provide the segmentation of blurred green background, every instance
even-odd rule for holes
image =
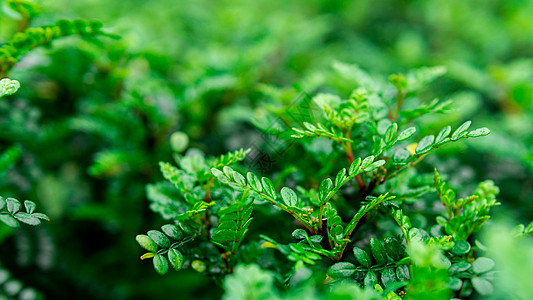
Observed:
[[[493,179],[501,188],[500,201],[504,204],[495,212],[523,223],[533,216],[533,122],[533,1],[455,0],[418,1],[234,0],[155,0],[151,1],[50,0],[37,2],[41,12],[29,22],[30,27],[54,24],[59,18],[101,20],[107,31],[122,36],[120,40],[105,38],[88,40],[72,37],[57,41],[50,47],[37,49],[25,57],[9,75],[23,84],[18,94],[0,102],[0,145],[3,150],[14,143],[22,149],[22,157],[16,167],[3,174],[0,180],[2,195],[34,200],[53,220],[44,227],[23,229],[15,236],[0,226],[0,261],[16,278],[40,291],[49,299],[156,299],[219,298],[222,292],[211,280],[191,270],[170,273],[163,277],[156,275],[149,263],[139,261],[140,250],[134,240],[134,236],[164,222],[150,211],[144,185],[161,180],[157,163],[173,159],[168,137],[175,131],[184,131],[189,137],[191,146],[214,155],[252,145],[267,148],[256,126],[278,107],[289,104],[299,95],[331,90],[333,85],[340,94],[353,90],[353,82],[333,76],[332,64],[337,61],[358,65],[370,73],[382,76],[424,66],[445,65],[448,73],[424,91],[426,98],[452,99],[455,112],[435,118],[423,118],[419,124],[424,131],[433,133],[447,124],[458,124],[470,118],[477,127],[487,126],[493,131],[490,137],[441,149],[429,163],[450,175],[451,182],[470,190],[478,180]],[[0,43],[5,43],[23,25],[20,17],[3,0],[0,16]],[[292,158],[277,158],[264,172],[275,173]]]

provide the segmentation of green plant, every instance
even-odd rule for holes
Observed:
[[[154,267],[161,275],[168,271],[167,259],[160,255],[168,253],[168,260],[176,271],[189,264],[195,270],[219,279],[234,272],[225,282],[228,295],[240,294],[241,299],[251,289],[264,298],[285,296],[269,290],[254,290],[255,275],[271,282],[271,276],[253,266],[246,270],[235,268],[236,263],[250,263],[268,255],[265,249],[273,249],[282,254],[267,266],[288,280],[298,277],[298,272],[305,269],[330,285],[350,283],[356,290],[360,284],[375,292],[375,297],[425,299],[430,296],[436,299],[465,298],[477,293],[481,295],[491,294],[493,260],[478,254],[484,246],[474,252],[471,235],[480,230],[490,217],[490,208],[500,204],[495,200],[500,190],[490,181],[481,182],[471,196],[457,200],[456,193],[435,170],[433,176],[416,168],[432,150],[460,140],[489,135],[487,127],[469,131],[471,122],[467,121],[454,130],[448,125],[434,135],[426,135],[414,143],[408,141],[417,132],[412,121],[424,115],[444,112],[447,104],[422,103],[415,109],[403,109],[418,99],[416,93],[442,73],[442,68],[423,68],[408,73],[391,76],[389,84],[366,75],[364,85],[354,90],[346,100],[331,94],[319,94],[312,100],[324,113],[316,119],[303,122],[305,129],[292,128],[293,133],[280,138],[302,140],[304,155],[313,153],[313,148],[305,147],[307,138],[313,138],[330,147],[329,166],[312,165],[313,172],[305,172],[305,176],[291,176],[274,181],[251,172],[242,173],[228,165],[244,160],[247,152],[240,150],[234,154],[239,159],[228,159],[223,163],[204,159],[203,154],[193,149],[184,156],[176,156],[179,168],[167,163],[160,163],[162,172],[167,182],[148,186],[147,191],[152,202],[151,209],[174,221],[172,232],[149,231],[147,235],[139,235],[136,240],[149,252],[141,258],[153,258]],[[279,232],[268,230],[251,235],[263,241],[260,245],[247,237],[254,229],[257,210],[263,213],[271,225],[281,212],[294,220],[278,227]],[[334,177],[321,179],[312,174],[330,174],[334,166],[343,165]],[[357,67],[344,65],[342,71],[363,74]],[[288,243],[279,242],[268,236],[272,234],[285,241],[297,239]],[[176,251],[187,242],[187,250]],[[178,240],[171,245],[167,236]],[[284,261],[294,262],[289,268]],[[436,199],[440,199],[442,209],[437,204]],[[238,273],[251,272],[250,276]],[[286,234],[289,227],[293,234]]]

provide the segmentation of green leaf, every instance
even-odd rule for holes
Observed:
[[[384,268],[381,274],[381,280],[385,287],[388,287],[389,285],[398,281],[397,279],[393,268]]]
[[[367,268],[370,268],[371,266],[371,261],[369,256],[367,252],[362,249],[358,247],[354,247],[353,250],[354,256],[359,263],[363,266]]]
[[[4,208],[6,205],[6,200],[2,197],[0,197],[0,210],[4,209]]]
[[[215,233],[212,237],[213,240],[223,242],[230,242],[235,240],[235,231],[231,230],[229,230],[223,229],[225,230],[220,230],[216,232]]]
[[[276,200],[277,197],[276,192],[272,183],[271,180],[265,177],[263,177],[262,180],[263,189],[266,194],[271,198],[275,200]]]
[[[163,275],[167,273],[169,267],[168,262],[165,257],[159,254],[157,255],[155,255],[153,259],[153,264],[154,268],[158,274]]]
[[[175,225],[171,224],[166,224],[161,227],[162,231],[168,236],[176,240],[178,240],[182,238],[183,236],[183,234],[181,230]]]
[[[403,164],[407,163],[407,160],[411,157],[411,153],[407,150],[404,148],[400,148],[402,149],[398,149],[394,154],[393,159],[394,164]]]
[[[385,134],[385,139],[384,139],[387,144],[390,144],[394,139],[397,133],[398,127],[397,123],[392,123],[394,124],[390,125]]]
[[[248,172],[247,175],[248,184],[250,185],[255,192],[259,193],[263,191],[263,188],[260,181],[257,176],[253,173],[252,172]]]
[[[435,144],[438,145],[442,144],[446,139],[449,135],[451,131],[451,126],[447,126],[441,130],[437,136],[435,140]]]
[[[454,141],[455,141],[461,138],[467,134],[468,133],[467,131],[471,124],[471,121],[467,121],[461,125],[452,135],[451,140]]]
[[[387,261],[387,255],[382,243],[378,239],[374,238],[370,238],[370,245],[372,254],[376,261],[378,265],[384,265]]]
[[[168,254],[168,259],[172,267],[177,271],[181,270],[182,266],[183,266],[184,260],[183,256],[181,252],[175,249],[169,249]]]
[[[373,288],[377,283],[378,285],[378,279],[376,275],[373,271],[372,272],[371,270],[367,272],[364,278],[364,286],[366,287]]]
[[[299,240],[304,239],[308,237],[308,235],[306,231],[302,229],[297,229],[293,231],[292,236],[297,239]]]
[[[404,254],[403,247],[395,238],[389,237],[385,239],[385,248],[387,252],[392,259],[396,261],[400,260],[403,256]]]
[[[40,219],[47,220],[45,221],[50,221],[50,219],[46,214],[40,213],[32,213],[32,216],[36,217]]]
[[[8,226],[12,228],[18,228],[19,226],[19,224],[16,219],[11,216],[12,215],[4,214],[0,214],[0,220]]]
[[[415,151],[416,154],[419,155],[429,152],[432,148],[435,138],[433,135],[429,135],[427,136],[426,136],[418,143],[416,148]]]
[[[354,274],[356,269],[354,265],[352,263],[346,262],[341,262],[333,265],[328,269],[328,275],[333,278],[344,278],[349,277]]]
[[[461,279],[454,277],[450,277],[448,282],[446,286],[450,289],[454,291],[456,291],[460,290],[463,285],[463,283]]]
[[[136,238],[137,243],[143,248],[148,251],[153,252],[157,252],[157,246],[156,244],[149,236],[145,235],[137,235]]]
[[[468,253],[470,251],[471,247],[469,243],[465,241],[457,241],[451,251],[453,254],[458,255],[464,255]]]
[[[23,223],[30,225],[36,226],[41,224],[41,223],[40,219],[30,214],[23,212],[19,212],[14,215],[14,216],[17,220]]]
[[[155,230],[151,230],[147,232],[147,235],[159,246],[163,248],[167,248],[170,247],[170,241],[167,236],[165,236],[162,232]],[[150,251],[152,250],[146,249]]]
[[[474,273],[479,274],[485,273],[493,269],[495,265],[495,263],[492,259],[485,257],[480,257],[475,260],[472,264],[472,269]]]
[[[408,281],[410,278],[409,269],[407,265],[401,265],[396,268],[396,275],[399,281]]]
[[[34,202],[27,200],[24,201],[25,208],[27,213],[32,214],[34,211],[36,207],[36,204]]]
[[[7,206],[7,210],[12,214],[18,212],[21,206],[21,203],[17,200],[13,198],[7,198],[6,200]]]
[[[359,173],[360,169],[362,163],[361,158],[356,159],[358,160],[354,160],[350,166],[349,171],[348,170],[349,175],[353,177],[354,176],[358,173]]]
[[[327,197],[329,193],[332,189],[333,188],[333,184],[330,178],[327,178],[322,181],[320,186],[319,189],[319,198],[321,202],[323,202],[327,200]]]
[[[179,131],[172,133],[170,137],[170,145],[173,151],[179,153],[183,152],[187,147],[189,142],[189,138],[186,133]]]
[[[362,162],[361,167],[362,169],[366,169],[367,167],[371,165],[374,160],[375,157],[371,155],[371,156],[366,157]]]
[[[364,169],[365,172],[371,172],[382,166],[386,163],[385,160],[379,160],[372,163],[372,164]]]
[[[20,87],[20,83],[16,80],[11,80],[7,78],[3,78],[5,79],[0,80],[0,98],[10,95],[14,94]]]
[[[486,279],[479,277],[473,277],[472,280],[472,285],[476,291],[477,292],[481,295],[483,296],[490,295],[494,292],[494,287],[491,282],[490,282]]]
[[[490,130],[488,128],[484,127],[483,128],[479,128],[475,130],[468,133],[467,136],[470,137],[477,137],[486,136],[490,134]]]
[[[398,141],[402,141],[407,139],[409,138],[416,132],[416,128],[414,127],[409,127],[401,132],[398,136]]]
[[[344,168],[337,173],[335,181],[335,187],[342,185],[342,184],[345,179],[346,169]]]
[[[296,194],[292,189],[288,187],[285,187],[281,189],[281,197],[285,204],[290,207],[296,206],[297,202],[298,199]]]

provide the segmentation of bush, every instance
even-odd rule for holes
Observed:
[[[3,0],[0,11],[0,197],[0,298],[14,299],[167,299],[172,291],[182,298],[352,298],[356,299],[405,298],[529,298],[533,293],[525,279],[531,268],[529,237],[533,233],[531,195],[531,108],[533,98],[530,1],[406,1],[207,1],[55,1],[39,5],[27,0]]]

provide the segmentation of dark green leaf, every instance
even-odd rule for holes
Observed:
[[[448,288],[454,291],[456,291],[460,290],[463,284],[462,280],[458,278],[454,277],[450,277],[448,282],[447,285]]]
[[[235,232],[230,230],[220,230],[216,232],[212,237],[213,240],[223,242],[234,241],[235,239]]]
[[[403,247],[395,238],[389,237],[385,239],[385,248],[390,257],[395,261],[396,261],[400,260],[403,256],[404,254]]]
[[[341,262],[333,265],[328,269],[328,275],[333,278],[344,278],[349,277],[355,273],[355,266],[351,263],[345,262]]]
[[[300,239],[305,239],[308,235],[306,231],[302,229],[297,229],[293,231],[292,236],[297,239],[302,240]]]
[[[183,266],[184,260],[183,256],[180,251],[179,251],[175,249],[169,249],[168,255],[168,259],[172,267],[177,271],[181,270],[182,266]]]
[[[157,254],[159,255],[155,255],[153,259],[153,264],[154,268],[158,274],[163,275],[167,273],[169,267],[168,262],[164,256]]]
[[[298,199],[296,194],[292,189],[287,187],[283,187],[281,190],[281,197],[284,203],[289,207],[296,206],[297,202]]]
[[[357,261],[363,266],[367,268],[370,268],[371,264],[371,261],[369,256],[367,252],[360,248],[356,247],[354,247],[353,250],[354,255]]]
[[[325,178],[321,183],[319,190],[319,197],[321,202],[323,202],[327,200],[327,197],[329,193],[332,189],[333,188],[333,184],[330,178]]]
[[[406,281],[410,279],[409,269],[407,265],[401,265],[396,268],[396,275],[399,281]]]
[[[370,245],[373,257],[374,257],[378,265],[384,265],[387,261],[387,257],[383,244],[379,240],[375,238],[371,238],[370,241]]]
[[[407,163],[407,160],[411,157],[411,153],[407,150],[405,148],[401,148],[396,151],[393,157],[393,160],[395,164],[403,164]]]
[[[378,279],[376,275],[373,271],[368,271],[365,276],[364,281],[364,286],[366,287],[373,288],[377,283],[378,285]]]
[[[395,282],[397,282],[397,279],[395,274],[394,269],[390,268],[384,268],[381,274],[381,280],[385,287],[386,287]]]
[[[182,238],[183,237],[183,233],[182,232],[176,225],[170,224],[166,224],[161,227],[163,232],[168,236],[176,240],[178,240]]]
[[[468,253],[470,251],[471,247],[469,243],[465,241],[457,241],[451,251],[453,254],[458,255],[464,255]]]
[[[165,236],[162,232],[155,230],[149,230],[147,234],[157,245],[163,248],[168,248],[170,245],[170,241],[167,236]],[[147,250],[152,251],[152,250],[147,249]]]
[[[276,200],[277,197],[276,192],[272,183],[271,180],[265,177],[263,177],[262,180],[262,184],[264,192],[271,198],[275,200]]]

